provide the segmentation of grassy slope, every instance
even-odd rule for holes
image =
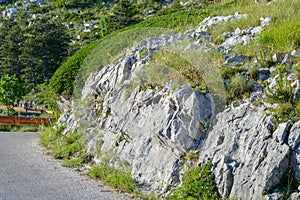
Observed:
[[[248,18],[241,23],[241,21],[235,21],[217,26],[212,29],[213,36],[217,36],[224,32],[234,31],[238,27],[242,29],[259,24],[259,17],[271,17],[272,21],[269,26],[258,39],[258,41],[246,47],[237,47],[236,52],[244,53],[249,56],[256,57],[263,51],[268,51],[264,53],[271,53],[278,52],[287,53],[294,49],[299,47],[300,43],[300,24],[299,20],[300,16],[298,10],[300,10],[300,5],[299,1],[294,1],[290,0],[284,1],[278,1],[272,5],[262,4],[257,4],[250,0],[236,1],[238,0],[225,0],[206,9],[201,10],[181,11],[166,15],[150,18],[138,24],[130,26],[112,33],[107,36],[84,47],[67,60],[57,71],[50,81],[50,85],[57,94],[71,94],[73,89],[73,84],[78,70],[84,59],[96,45],[119,33],[124,31],[142,27],[154,27],[167,28],[176,31],[182,31],[196,27],[202,19],[208,16],[235,14],[235,12],[246,13],[248,14]],[[215,37],[216,40],[220,38]]]
[[[194,27],[204,18],[210,14],[207,10],[194,10],[192,11],[181,11],[167,15],[163,16],[155,17],[144,21],[138,24],[130,26],[120,30],[114,32],[101,39],[94,42],[86,46],[77,52],[71,57],[57,70],[53,76],[50,81],[50,87],[58,94],[67,94],[71,95],[73,90],[73,84],[77,74],[78,70],[86,57],[97,45],[106,40],[120,33],[125,31],[143,27],[155,27],[173,29],[171,30],[178,31],[186,30],[189,28]]]

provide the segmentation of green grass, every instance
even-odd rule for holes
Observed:
[[[66,161],[63,163],[62,164],[63,167],[77,168],[82,167],[85,161],[83,161],[85,160],[81,157],[77,158],[71,158],[71,159]]]
[[[183,178],[181,187],[176,188],[170,196],[165,199],[168,200],[180,200],[184,199],[195,200],[199,199],[204,200],[208,200],[221,199],[220,195],[219,195],[217,187],[214,181],[214,175],[211,171],[212,165],[212,161],[210,161],[205,164],[199,167],[193,167],[191,168],[185,173]]]
[[[83,143],[84,137],[77,133],[70,133],[67,135],[62,135],[61,132],[63,129],[63,127],[55,127],[57,128],[49,127],[44,127],[39,136],[41,143],[47,148],[51,150],[51,155],[56,159],[63,159],[68,160],[72,158],[75,154],[85,149]]]
[[[90,176],[94,178],[99,178],[110,186],[121,190],[125,192],[134,193],[139,193],[138,190],[137,185],[136,187],[135,182],[131,177],[130,173],[125,172],[115,169],[112,167],[107,165],[101,164],[102,165],[93,166],[91,170],[89,172]]]
[[[226,89],[227,89],[227,97],[229,100],[233,100],[238,98],[242,98],[246,93],[250,93],[252,85],[249,83],[247,79],[240,75],[236,75],[230,78],[230,82]]]
[[[212,28],[212,33],[216,40],[221,39],[216,37],[224,32],[229,32],[233,31],[237,28],[245,29],[254,26],[260,25],[260,17],[271,17],[272,19],[269,25],[258,38],[257,42],[250,45],[236,50],[250,56],[254,57],[260,54],[261,51],[271,54],[278,52],[289,53],[294,49],[299,47],[300,39],[299,24],[300,12],[299,14],[300,6],[300,2],[291,0],[278,0],[270,5],[263,3],[256,3],[252,0],[229,0],[215,6],[215,9],[212,9],[211,14],[220,15],[224,15],[233,14],[237,12],[248,15],[247,19],[235,20],[228,23],[218,25]]]
[[[291,82],[287,79],[286,75],[282,77],[281,73],[279,73],[279,77],[276,81],[276,86],[270,89],[268,85],[266,85],[266,88],[264,92],[265,95],[264,100],[269,103],[275,104],[279,104],[276,108],[270,107],[268,110],[272,116],[274,118],[272,118],[274,123],[273,130],[277,128],[280,123],[287,122],[291,120],[295,122],[299,120],[300,118],[300,101],[295,101],[294,99],[295,89],[291,86]]]
[[[38,126],[20,125],[16,126],[6,125],[0,125],[0,131],[7,132],[36,132],[40,129],[39,128]]]

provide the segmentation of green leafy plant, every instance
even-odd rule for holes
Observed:
[[[187,199],[194,200],[198,199],[207,200],[220,199],[220,196],[216,185],[214,179],[215,178],[213,172],[211,171],[212,165],[212,161],[210,161],[206,163],[199,167],[193,167],[188,170],[184,175],[182,181],[182,186],[174,190],[172,194],[168,197],[165,199],[170,200],[176,200]]]

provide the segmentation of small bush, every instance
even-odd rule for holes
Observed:
[[[174,191],[170,196],[165,199],[170,200],[179,200],[183,199],[196,200],[196,199],[207,200],[219,199],[220,197],[217,187],[214,180],[215,178],[214,174],[211,171],[212,165],[212,161],[210,161],[205,164],[199,167],[193,167],[190,169],[184,174],[182,186],[174,190]]]
[[[138,193],[138,189],[135,183],[130,174],[113,168],[113,167],[106,165],[102,164],[92,167],[92,168],[89,172],[90,176],[94,178],[99,178],[105,182],[110,186],[114,188],[117,188],[125,192],[136,193]]]

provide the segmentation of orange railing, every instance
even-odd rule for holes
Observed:
[[[11,126],[18,125],[39,125],[48,124],[52,123],[56,121],[56,119],[52,118],[34,118],[16,117],[12,117],[0,116],[0,125],[13,125]]]

